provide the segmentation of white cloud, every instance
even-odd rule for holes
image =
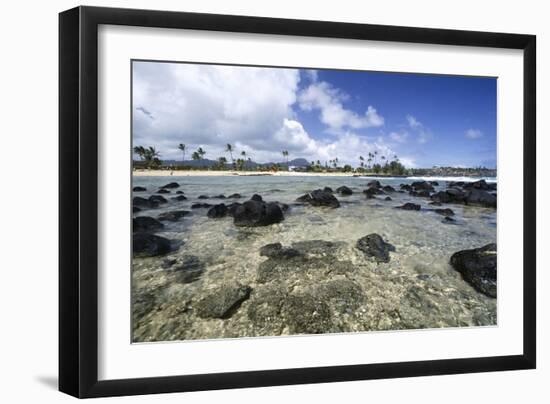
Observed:
[[[311,84],[298,95],[298,101],[301,108],[306,111],[320,110],[320,121],[329,127],[329,131],[338,132],[345,128],[357,129],[382,126],[384,123],[384,118],[378,114],[377,110],[371,106],[368,107],[364,115],[360,115],[355,112],[344,107],[343,102],[350,98],[348,95],[335,88],[329,83],[323,81]]]
[[[407,115],[406,118],[408,123],[411,128],[418,128],[423,126],[421,122],[418,121],[415,117],[411,115]]]
[[[417,137],[417,142],[420,144],[424,144],[428,142],[433,137],[431,132],[415,117],[409,114],[406,117],[409,127],[416,133]]]
[[[409,133],[405,131],[406,132],[391,132],[389,136],[391,140],[392,140],[398,143],[405,143],[409,135]]]
[[[465,137],[472,140],[481,138],[483,135],[482,131],[478,129],[468,129],[465,133]]]
[[[346,95],[324,82],[311,84],[301,96],[300,105],[321,110],[321,120],[331,128],[341,129],[336,139],[314,139],[298,120],[292,108],[296,104],[300,74],[300,70],[182,64],[138,62],[134,64],[133,112],[134,145],[154,146],[160,151],[162,159],[182,159],[182,153],[176,148],[180,142],[187,145],[186,159],[190,158],[192,152],[201,146],[206,152],[205,158],[216,159],[221,156],[229,157],[224,145],[230,143],[235,147],[234,158],[244,150],[248,157],[258,162],[283,161],[281,150],[288,150],[290,159],[302,157],[311,160],[329,161],[337,157],[342,164],[359,165],[358,157],[376,151],[381,155],[393,156],[394,152],[381,139],[371,141],[346,129],[379,126],[385,123],[374,107],[368,107],[363,117],[344,108],[342,102],[348,99]]]

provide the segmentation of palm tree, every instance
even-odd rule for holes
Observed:
[[[360,165],[363,169],[364,165],[364,158],[363,156],[359,156],[360,164]]]
[[[218,163],[221,169],[225,169],[227,162],[227,161],[226,157],[222,157],[224,156],[218,158]]]
[[[200,154],[196,151],[192,153],[192,159],[196,161],[199,161],[201,158]]]
[[[376,158],[378,154],[378,151],[374,151],[374,163],[376,166]]]
[[[197,153],[200,155],[201,159],[203,159],[205,154],[206,154],[206,151],[203,150],[202,147],[200,147],[197,149]]]
[[[234,166],[234,160],[232,155],[233,147],[232,145],[228,143],[227,145],[226,143],[226,147],[225,151],[228,152],[229,152],[232,163]]]
[[[183,155],[182,156],[182,164],[185,160],[185,155],[186,145],[182,143],[181,142],[178,146],[178,149],[181,150]]]
[[[282,153],[283,156],[286,157],[286,162],[288,168],[288,158],[289,152],[287,150],[283,150]]]
[[[134,153],[137,154],[140,159],[143,160],[145,156],[145,148],[142,146],[135,146],[133,149]]]

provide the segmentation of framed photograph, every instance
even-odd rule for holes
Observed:
[[[59,390],[79,398],[526,369],[536,365],[535,79],[536,39],[528,35],[173,12],[80,7],[60,13],[60,133],[60,259]]]

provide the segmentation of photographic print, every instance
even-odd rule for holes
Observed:
[[[132,61],[132,191],[131,208],[132,222],[132,342],[145,342],[254,337],[493,326],[497,325],[497,78],[491,77],[207,64],[138,60]]]

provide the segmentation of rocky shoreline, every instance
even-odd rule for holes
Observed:
[[[147,198],[140,195],[148,191],[144,186],[133,187],[133,249],[134,259],[132,300],[134,341],[153,341],[185,339],[303,334],[492,325],[496,324],[496,244],[492,243],[449,253],[448,264],[455,276],[405,272],[399,267],[400,246],[382,234],[374,233],[365,234],[352,242],[315,239],[298,241],[266,243],[250,253],[256,257],[253,264],[243,263],[242,273],[229,274],[223,262],[211,254],[210,262],[187,252],[185,241],[158,235],[196,215],[204,216],[204,225],[215,226],[221,220],[231,220],[234,228],[248,232],[282,225],[295,209],[311,209],[315,214],[349,207],[346,198],[363,194],[364,203],[383,203],[396,210],[408,211],[411,215],[429,212],[441,218],[441,225],[462,225],[454,214],[458,206],[470,206],[496,209],[496,185],[484,182],[448,182],[443,190],[437,181],[418,181],[396,187],[372,180],[361,191],[345,186],[314,189],[290,202],[266,201],[258,193],[247,197],[239,193],[189,196],[176,181],[163,185]],[[191,209],[164,209],[183,201],[192,202]],[[400,195],[406,195],[418,201],[399,204],[394,201]]]

